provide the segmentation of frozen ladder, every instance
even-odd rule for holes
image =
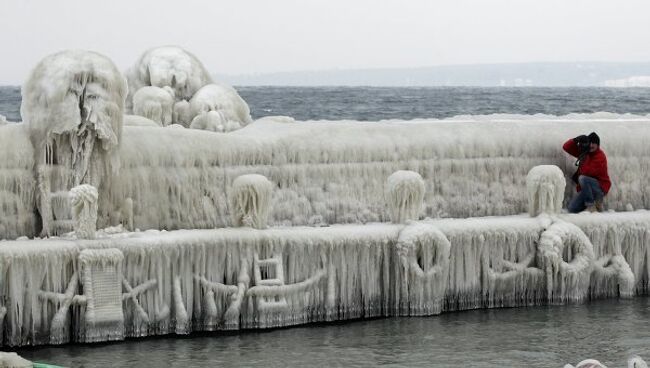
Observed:
[[[284,273],[281,255],[276,254],[271,258],[261,260],[256,252],[254,260],[254,281],[256,286],[268,286],[278,291],[267,295],[259,295],[257,298],[257,304],[258,310],[265,311],[275,311],[282,310],[289,307],[283,291],[285,285],[284,278]]]

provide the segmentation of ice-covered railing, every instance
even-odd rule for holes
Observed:
[[[476,308],[576,302],[586,299],[647,293],[649,275],[647,257],[650,247],[650,212],[588,214],[534,217],[522,216],[430,220],[400,224],[380,224],[257,229],[245,228],[114,233],[99,231],[95,240],[68,238],[0,242],[0,311],[5,311],[0,327],[3,345],[18,345],[116,339],[123,337],[229,329],[274,327],[313,322],[396,315],[432,315],[440,312]]]
[[[516,214],[527,211],[526,175],[532,167],[542,164],[558,165],[567,176],[574,172],[573,159],[562,152],[561,145],[565,140],[580,133],[597,131],[602,138],[602,146],[608,156],[609,171],[614,184],[606,200],[606,206],[617,211],[650,207],[650,167],[650,128],[650,118],[625,115],[598,114],[559,117],[541,116],[507,116],[469,117],[440,120],[400,122],[295,122],[287,118],[264,118],[238,131],[224,134],[184,129],[125,127],[120,148],[121,171],[113,178],[109,201],[100,204],[99,228],[121,222],[125,199],[132,200],[134,227],[144,229],[210,228],[229,226],[232,213],[227,201],[233,179],[243,174],[263,174],[274,184],[269,225],[316,225],[340,223],[362,223],[389,220],[389,209],[385,202],[386,180],[396,170],[412,170],[422,175],[425,186],[423,215],[431,217],[461,217]],[[0,127],[0,151],[3,158],[0,186],[0,238],[13,238],[20,235],[35,235],[32,191],[16,184],[28,179],[34,151],[27,142],[27,132],[18,124]],[[574,189],[567,177],[566,201]]]

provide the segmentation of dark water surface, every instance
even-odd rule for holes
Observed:
[[[570,113],[589,113],[602,111],[618,113],[650,114],[650,88],[537,88],[533,87],[519,88],[425,87],[261,87],[236,87],[240,94],[249,104],[253,118],[274,115],[292,116],[298,120],[337,120],[346,119],[372,121],[387,119],[441,118],[467,114],[487,114],[500,113],[564,115]],[[21,98],[19,87],[0,87],[0,114],[5,115],[9,121],[21,121],[19,110]]]
[[[449,313],[430,317],[391,318],[328,324],[319,324],[271,330],[205,334],[188,338],[170,337],[137,339],[120,343],[33,348],[18,350],[26,358],[74,367],[236,367],[327,367],[331,366],[362,367],[562,367],[567,363],[575,364],[586,358],[597,359],[610,367],[624,367],[629,356],[636,354],[650,359],[650,298],[642,297],[629,300],[600,300],[581,305],[479,310]]]

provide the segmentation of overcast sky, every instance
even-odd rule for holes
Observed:
[[[429,66],[451,64],[552,61],[650,61],[650,0],[318,0],[232,0],[228,1],[162,0],[74,0],[0,0],[0,84],[22,84],[30,70],[42,57],[62,49],[89,49],[110,56],[120,69],[127,69],[146,48],[169,44],[181,45],[197,55],[211,72],[221,74],[240,74],[303,70]]]

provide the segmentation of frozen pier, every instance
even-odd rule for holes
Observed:
[[[429,220],[399,224],[338,225],[318,228],[302,227],[257,229],[248,228],[131,232],[99,232],[93,241],[61,238],[0,242],[0,327],[3,345],[18,345],[116,340],[128,337],[227,329],[262,328],[365,317],[431,315],[454,310],[576,302],[601,297],[627,297],[647,294],[649,277],[650,211],[639,211],[623,213],[491,217],[482,218]]]

